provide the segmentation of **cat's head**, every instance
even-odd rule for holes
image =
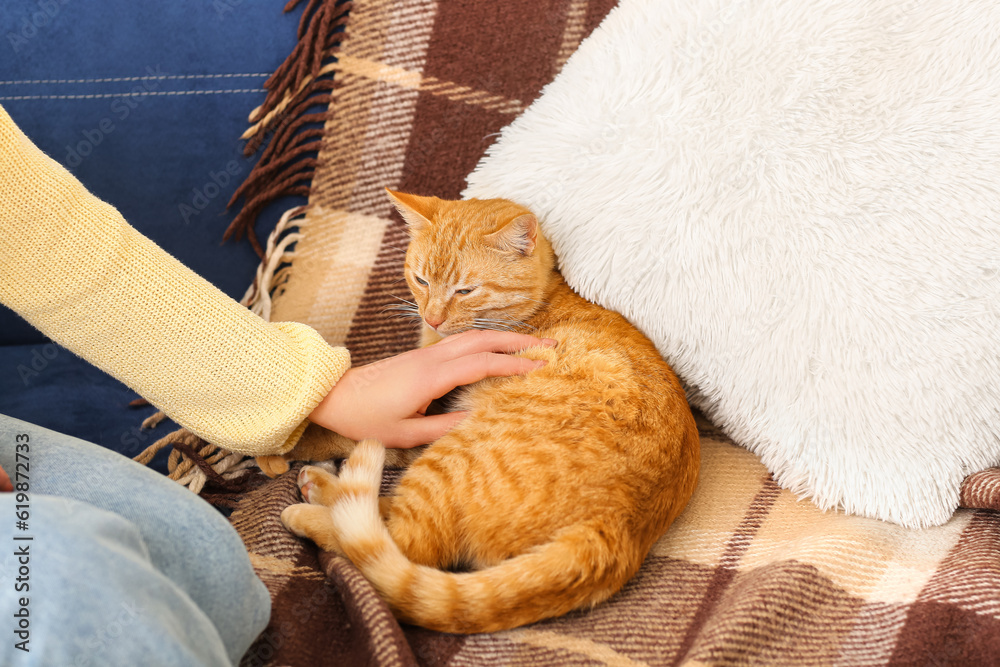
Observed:
[[[454,201],[387,191],[406,222],[411,239],[404,264],[405,276],[423,321],[440,335],[445,336],[474,328],[528,331],[520,325],[541,307],[546,288],[552,278],[554,259],[550,245],[540,232],[537,219],[528,209],[504,199]]]

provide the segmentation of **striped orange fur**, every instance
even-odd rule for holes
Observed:
[[[281,518],[292,531],[347,555],[370,580],[401,620],[441,631],[467,633],[508,629],[599,603],[614,594],[636,573],[650,548],[683,509],[694,490],[698,478],[699,446],[695,423],[678,380],[650,342],[621,316],[585,301],[569,288],[555,267],[553,253],[530,211],[507,200],[449,201],[390,192],[408,224],[412,238],[405,262],[406,277],[424,327],[424,344],[473,327],[510,329],[558,340],[557,348],[529,348],[520,355],[549,361],[547,365],[526,375],[486,380],[459,391],[458,406],[470,415],[431,446],[409,467],[391,498],[377,498],[385,451],[375,440],[359,443],[339,477],[315,467],[304,468],[298,481],[309,504],[287,507]]]

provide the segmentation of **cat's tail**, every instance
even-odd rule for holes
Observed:
[[[563,531],[553,541],[492,567],[468,573],[454,573],[412,563],[396,544],[380,515],[378,497],[385,450],[377,441],[360,442],[340,474],[343,492],[331,511],[341,549],[375,587],[401,620],[442,632],[461,633],[491,632],[520,626],[603,601],[619,589],[634,573],[641,561],[640,554],[631,566],[613,558],[604,532],[585,526],[577,526]]]

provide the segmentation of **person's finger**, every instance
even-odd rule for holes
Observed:
[[[432,350],[437,349],[443,360],[454,359],[467,355],[485,352],[508,353],[515,353],[531,347],[552,346],[557,342],[551,339],[543,339],[528,335],[509,332],[505,332],[481,330],[472,330],[446,337],[440,342],[426,349]]]
[[[439,392],[443,395],[455,387],[474,383],[489,377],[502,377],[523,374],[545,366],[545,361],[488,352],[481,352],[464,356],[441,365],[430,383],[435,393]]]
[[[460,411],[425,417],[417,417],[404,420],[400,423],[398,432],[393,437],[386,440],[384,444],[391,448],[409,448],[433,442],[457,425],[469,413]]]
[[[13,491],[13,486],[9,477],[2,467],[0,467],[0,492],[9,492]]]

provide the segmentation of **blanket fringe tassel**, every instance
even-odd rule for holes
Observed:
[[[207,482],[212,481],[225,490],[234,489],[255,463],[254,459],[237,453],[230,452],[208,443],[185,429],[180,429],[157,441],[134,459],[144,465],[148,464],[159,451],[169,446],[174,447],[168,458],[168,477],[197,494],[201,492]]]
[[[307,196],[317,163],[315,156],[319,152],[334,84],[335,58],[352,3],[348,0],[309,0],[300,21],[298,44],[286,60],[263,85],[269,92],[263,104],[252,111],[248,120],[253,124],[241,137],[247,141],[244,151],[248,156],[258,151],[269,134],[271,139],[257,163],[229,201],[230,208],[243,199],[240,210],[224,234],[224,240],[247,238],[259,256],[263,257],[265,251],[258,240],[255,227],[257,217],[265,206],[279,197],[294,195]],[[289,11],[299,4],[300,0],[291,0],[284,8]]]

